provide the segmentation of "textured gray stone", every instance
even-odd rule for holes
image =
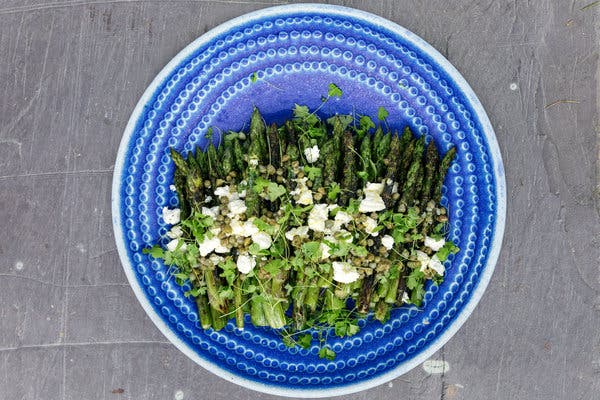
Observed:
[[[147,318],[127,284],[115,250],[110,213],[110,187],[115,156],[128,116],[151,79],[180,49],[207,30],[231,18],[279,2],[221,1],[100,1],[0,0],[0,226],[0,399],[170,399],[182,393],[185,399],[276,399],[223,381],[195,364],[168,343]],[[479,306],[454,338],[433,357],[451,365],[445,374],[429,375],[419,367],[391,383],[346,398],[353,399],[595,399],[600,391],[600,163],[599,78],[600,6],[584,8],[594,0],[524,2],[500,0],[474,1],[416,0],[356,1],[333,2],[379,14],[415,32],[443,53],[467,79],[488,111],[502,150],[508,185],[508,216],[504,245],[493,279]]]

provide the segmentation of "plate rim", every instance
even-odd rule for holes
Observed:
[[[115,163],[112,182],[111,207],[113,229],[119,258],[128,281],[138,301],[148,316],[165,337],[183,353],[197,364],[218,376],[231,382],[253,390],[269,394],[290,397],[318,398],[345,395],[369,389],[383,384],[408,372],[426,360],[450,340],[467,320],[482,297],[491,279],[498,259],[504,234],[506,213],[506,184],[501,153],[493,128],[485,110],[467,81],[451,63],[431,45],[412,32],[396,23],[385,18],[365,11],[342,6],[313,3],[299,3],[301,4],[282,5],[265,8],[244,14],[220,24],[199,37],[185,47],[163,67],[146,89],[136,105],[129,119],[120,142]],[[267,384],[235,374],[197,355],[194,349],[178,337],[153,308],[136,276],[126,250],[121,217],[121,187],[124,163],[129,143],[139,119],[142,116],[148,102],[160,86],[173,72],[178,65],[192,54],[198,48],[241,23],[298,12],[326,14],[330,16],[351,17],[389,30],[402,37],[420,51],[426,54],[453,80],[472,107],[480,123],[488,145],[495,183],[497,204],[494,230],[487,261],[469,300],[464,304],[442,334],[432,341],[426,349],[411,359],[378,376],[330,388],[302,389]]]

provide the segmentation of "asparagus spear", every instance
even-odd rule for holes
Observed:
[[[187,168],[188,172],[186,176],[186,191],[187,199],[193,209],[200,210],[204,200],[203,185],[203,178],[199,167],[194,157],[192,156],[188,156],[188,161]]]
[[[363,171],[361,171],[361,178],[363,185],[369,182],[375,182],[377,175],[377,168],[376,164],[372,161],[372,142],[371,135],[367,133],[363,138],[360,147],[360,154],[363,166]]]
[[[253,325],[258,327],[261,326],[267,326],[268,322],[265,316],[263,307],[264,299],[262,296],[253,296],[251,299],[251,303],[250,307],[251,313],[250,312],[251,317],[251,321]]]
[[[269,155],[270,153],[269,164],[270,164],[277,169],[281,166],[281,156],[280,152],[281,146],[279,140],[278,129],[275,123],[274,123],[269,126],[268,130],[269,148]]]
[[[389,319],[390,313],[390,305],[387,303],[382,299],[377,302],[374,312],[374,318],[379,321],[383,323],[384,323]]]
[[[395,182],[394,179],[396,176],[399,162],[400,144],[400,139],[397,134],[392,134],[393,137],[391,141],[389,153],[383,163],[387,166],[384,183],[384,190],[382,194],[382,198],[387,208],[393,206],[393,187]]]
[[[358,176],[355,171],[356,161],[355,138],[350,131],[345,131],[343,135],[343,166],[341,188],[342,186],[342,191],[340,195],[340,200],[343,205],[347,205],[350,198],[356,196],[356,192],[358,185]]]
[[[408,171],[412,163],[416,141],[413,136],[410,128],[406,127],[402,137],[402,141],[405,145],[401,158],[396,179],[398,181],[400,190],[403,190],[406,180]]]
[[[210,308],[212,321],[212,328],[217,331],[222,330],[220,329],[224,328],[227,323],[227,309],[225,312],[221,312],[221,311],[211,306]]]
[[[425,137],[422,136],[416,141],[413,152],[413,160],[407,174],[406,182],[403,188],[401,202],[410,207],[420,192],[420,187],[419,176],[421,175],[423,167],[423,154]]]
[[[181,211],[181,219],[184,220],[188,218],[190,214],[190,205],[186,195],[186,174],[176,167],[174,174],[174,186],[175,186],[178,199],[179,207]]]
[[[250,129],[249,136],[250,136],[251,146],[257,146],[252,151],[255,155],[259,157],[259,161],[264,164],[268,163],[269,154],[268,141],[266,133],[266,127],[262,117],[258,109],[255,107],[252,114],[250,125]]]
[[[236,284],[233,286],[234,296],[234,301],[235,313],[236,325],[238,329],[244,329],[244,307],[243,309],[244,301],[243,286],[244,280],[239,274],[236,280]]]
[[[421,196],[421,204],[427,204],[431,196],[432,188],[436,179],[435,175],[438,169],[439,157],[437,149],[433,140],[431,140],[427,148],[425,160],[425,174],[423,184],[423,188]]]
[[[204,279],[206,283],[207,293],[209,302],[212,308],[213,308],[224,314],[227,313],[227,308],[228,308],[226,300],[220,297],[218,291],[218,287],[220,286],[218,274],[215,269],[206,268],[204,272]]]
[[[241,144],[239,139],[234,139],[233,144],[234,163],[236,172],[243,175],[246,169],[245,165],[246,166],[244,158],[244,152]]]
[[[206,294],[199,294],[196,298],[196,303],[200,320],[200,322],[202,329],[209,329],[212,325],[212,315],[209,304],[208,299]]]
[[[388,133],[383,134],[382,138],[378,141],[377,146],[374,153],[374,159],[377,160],[377,176],[382,176],[385,169],[385,165],[384,161],[389,153],[392,139],[392,134],[388,132]]]
[[[357,308],[359,313],[364,314],[369,311],[371,298],[374,289],[375,275],[376,274],[372,273],[363,278],[361,284],[360,293],[357,302]]]
[[[444,182],[445,177],[450,166],[456,154],[456,148],[452,147],[446,154],[443,158],[440,164],[436,179],[435,185],[433,188],[433,198],[436,203],[440,203],[442,187]]]

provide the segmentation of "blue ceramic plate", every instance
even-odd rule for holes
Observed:
[[[502,161],[492,127],[476,95],[452,65],[427,43],[406,29],[377,16],[345,7],[300,4],[266,9],[236,18],[208,32],[180,52],[159,74],[141,98],[128,123],[116,159],[112,198],[113,225],[120,257],[130,283],[144,309],[167,338],[196,363],[230,381],[258,391],[288,396],[321,397],[355,392],[387,382],[425,361],[459,329],[480,299],[492,275],[503,236],[506,194]],[[314,108],[320,105],[329,83],[336,83],[343,91],[343,97],[328,101],[320,111],[322,115],[357,112],[375,117],[381,105],[391,112],[387,122],[394,127],[411,126],[417,133],[431,137],[444,153],[453,144],[459,151],[446,180],[443,201],[448,206],[450,217],[450,237],[462,250],[447,262],[447,274],[442,286],[428,286],[424,308],[405,307],[395,310],[386,325],[367,319],[358,335],[330,342],[338,357],[332,362],[319,358],[317,345],[307,350],[285,347],[276,332],[248,324],[245,330],[239,332],[231,321],[221,332],[200,329],[195,304],[173,280],[164,264],[141,253],[143,248],[153,245],[167,231],[160,209],[178,204],[175,194],[169,190],[174,167],[168,154],[169,146],[185,152],[207,144],[203,135],[210,126],[236,130],[247,126],[253,106],[257,106],[269,122],[280,122],[290,116],[294,102]]]

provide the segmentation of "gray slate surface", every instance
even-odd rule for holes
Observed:
[[[276,399],[229,383],[196,366],[166,340],[145,315],[126,282],[116,251],[111,227],[110,190],[115,154],[130,112],[153,77],[180,49],[209,29],[233,17],[277,2],[219,1],[179,1],[168,4],[157,1],[0,0],[0,268],[0,399]],[[508,218],[503,250],[493,279],[481,303],[457,335],[432,358],[449,362],[449,372],[429,375],[420,367],[386,385],[346,397],[350,399],[600,399],[600,162],[599,79],[600,5],[584,8],[594,0],[384,1],[332,2],[373,12],[405,26],[439,49],[465,76],[489,113],[503,153],[508,185]]]

